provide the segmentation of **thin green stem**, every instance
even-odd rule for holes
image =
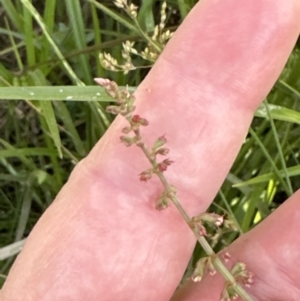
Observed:
[[[278,180],[282,185],[284,189],[289,196],[290,192],[289,188],[284,180],[281,175],[274,161],[264,145],[256,133],[251,127],[249,130],[249,131],[252,136],[257,143],[260,147],[262,151],[271,165]]]
[[[269,120],[276,144],[280,158],[284,173],[286,180],[288,190],[290,197],[293,193],[293,190],[290,179],[288,173],[286,164],[283,153],[281,145],[279,139],[275,124],[272,117],[269,107],[267,99],[265,99],[264,104],[266,108],[267,113]]]
[[[160,46],[148,36],[141,27],[137,20],[137,19],[132,18],[136,26],[136,27],[140,33],[143,38],[150,44],[160,53],[162,52],[162,47]]]

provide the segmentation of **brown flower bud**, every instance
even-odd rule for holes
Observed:
[[[175,162],[173,161],[170,160],[170,159],[166,159],[164,160],[160,163],[158,165],[158,170],[162,172],[166,171],[168,166],[172,164],[173,163]]]
[[[169,149],[167,148],[159,148],[159,149],[155,151],[155,154],[163,155],[167,155],[169,153]]]
[[[149,170],[144,171],[141,173],[140,174],[140,181],[144,181],[147,182],[150,178],[151,180],[152,174],[152,169],[147,169]]]
[[[107,112],[115,115],[119,114],[121,110],[120,106],[110,105],[112,106],[107,106],[106,109]]]
[[[139,123],[141,119],[142,118],[138,115],[133,115],[132,117],[132,121],[135,123]]]
[[[197,261],[195,269],[191,278],[193,282],[199,282],[201,281],[203,276],[205,272],[206,267],[208,258],[207,257],[203,257]]]
[[[123,144],[124,142],[124,145],[128,147],[131,146],[131,145],[136,143],[136,139],[135,137],[121,136],[120,139]]]
[[[162,210],[166,209],[169,205],[167,197],[163,195],[164,196],[160,197],[156,203],[156,207],[155,205],[156,210]]]
[[[130,127],[125,127],[122,129],[122,133],[127,134],[131,132],[132,128]]]
[[[143,118],[142,118],[138,115],[133,115],[131,119],[132,122],[139,125],[146,126],[149,124],[147,120]]]

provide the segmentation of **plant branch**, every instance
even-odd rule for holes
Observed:
[[[128,88],[119,90],[118,85],[107,79],[99,78],[94,80],[99,84],[104,87],[108,95],[115,99],[117,105],[113,105],[106,107],[107,111],[115,115],[120,114],[128,121],[129,126],[123,128],[122,133],[126,135],[133,132],[135,136],[120,136],[121,140],[126,146],[130,146],[134,144],[141,148],[141,149],[151,164],[152,168],[142,172],[140,175],[140,181],[148,181],[154,173],[158,176],[164,188],[163,193],[157,204],[157,209],[165,209],[168,205],[168,199],[171,200],[187,224],[193,232],[198,241],[208,256],[208,257],[198,261],[196,269],[197,271],[194,281],[201,280],[203,274],[206,269],[210,271],[210,275],[214,275],[218,271],[226,279],[225,287],[222,294],[221,301],[229,301],[236,298],[239,295],[244,301],[253,301],[252,297],[244,290],[240,283],[251,286],[252,280],[252,274],[246,270],[246,265],[240,262],[236,263],[230,271],[228,270],[209,244],[205,238],[206,232],[203,222],[210,222],[219,227],[223,222],[223,217],[213,213],[203,213],[198,216],[191,218],[184,209],[176,195],[176,191],[174,187],[170,185],[163,173],[173,161],[166,159],[159,163],[157,161],[157,155],[166,155],[170,152],[168,148],[162,147],[167,141],[164,136],[159,137],[155,142],[152,148],[148,147],[143,140],[140,131],[140,126],[148,126],[148,121],[136,114],[133,115],[135,108],[134,104],[135,96],[129,92]],[[227,252],[223,258],[230,257]]]
[[[207,241],[204,236],[200,235],[196,228],[192,226],[193,224],[192,220],[182,206],[178,198],[172,189],[166,178],[163,173],[157,169],[158,164],[155,159],[151,156],[151,152],[147,146],[142,141],[139,129],[134,130],[137,140],[141,142],[138,145],[141,149],[153,167],[156,171],[155,172],[160,180],[166,191],[169,198],[173,203],[187,224],[193,232],[197,240],[200,244],[208,256],[210,256],[216,269],[234,289],[243,300],[248,301],[253,301],[252,297],[245,291],[239,283],[237,283],[235,279],[229,270],[225,266],[211,247]]]

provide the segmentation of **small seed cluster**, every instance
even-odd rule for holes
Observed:
[[[163,2],[160,13],[160,20],[159,24],[155,26],[152,35],[150,35],[142,29],[137,19],[138,13],[138,7],[133,4],[129,4],[127,0],[117,0],[113,2],[117,7],[123,9],[127,14],[133,21],[137,30],[143,38],[147,43],[146,47],[142,51],[138,51],[134,46],[136,42],[128,41],[122,44],[122,55],[123,63],[120,63],[113,57],[108,53],[100,53],[100,62],[103,68],[112,71],[118,72],[118,71],[122,72],[126,74],[130,71],[140,67],[135,66],[132,59],[132,55],[141,57],[143,59],[150,62],[150,67],[157,59],[167,42],[172,36],[172,32],[169,30],[165,30],[166,23],[167,19],[167,3]]]

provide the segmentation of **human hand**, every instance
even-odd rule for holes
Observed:
[[[119,141],[120,131],[126,124],[122,118],[117,118],[105,135],[88,156],[76,166],[68,182],[33,230],[22,252],[15,263],[0,295],[0,301],[113,300],[170,300],[181,278],[194,247],[195,241],[192,233],[173,206],[161,212],[154,210],[155,200],[163,190],[159,181],[154,179],[145,185],[139,182],[137,175],[150,166],[138,148],[125,148]],[[146,141],[150,141],[163,134],[167,135],[172,158],[176,163],[166,173],[167,179],[176,186],[183,205],[191,216],[205,211],[213,199],[225,177],[246,135],[255,110],[271,88],[283,67],[299,33],[299,22],[300,6],[298,0],[240,0],[237,5],[237,0],[202,0],[190,14],[168,45],[148,76],[136,91],[137,111],[142,113],[151,123],[143,132]],[[260,225],[236,241],[227,250],[231,255],[231,262],[244,261],[255,275],[255,282],[249,291],[255,300],[298,300],[300,293],[299,272],[296,264],[299,260],[299,191]],[[221,276],[217,275],[212,278],[206,276],[200,284],[190,282],[173,296],[172,301],[219,300],[224,283]]]

